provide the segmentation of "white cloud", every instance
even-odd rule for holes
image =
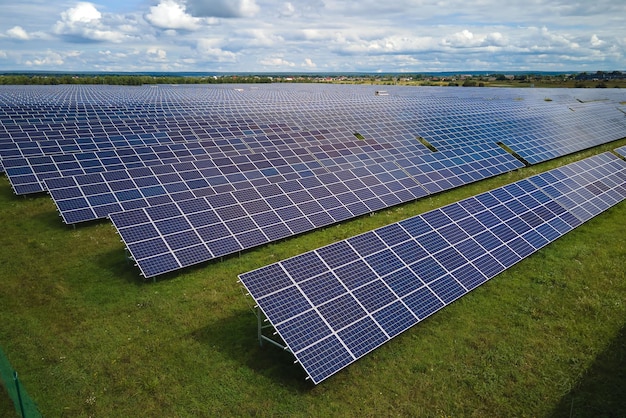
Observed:
[[[197,44],[197,54],[198,52],[197,60],[203,62],[217,62],[221,63],[228,62],[237,62],[237,54],[233,53],[232,51],[224,50],[219,46],[221,40],[217,39],[200,39]]]
[[[88,23],[100,19],[102,15],[92,3],[84,2],[79,2],[76,6],[65,11],[61,15],[63,21],[69,24],[80,23]]]
[[[52,66],[57,67],[65,64],[65,58],[62,54],[52,51],[48,50],[42,55],[26,60],[25,64],[30,67],[35,67]],[[66,57],[74,57],[80,54],[76,52],[72,52],[67,54],[66,53]]]
[[[86,42],[84,41],[121,43],[128,39],[128,35],[121,31],[109,27],[102,22],[102,14],[92,3],[80,2],[76,6],[61,13],[61,20],[56,23],[53,29],[54,33],[65,37],[72,42]]]
[[[279,15],[282,17],[292,17],[296,14],[296,10],[292,3],[291,2],[287,2],[282,5],[282,7],[279,11]]]
[[[150,61],[161,62],[166,62],[167,60],[167,52],[164,50],[157,47],[150,47],[146,52],[150,60]]]
[[[14,27],[10,29],[6,32],[9,37],[13,39],[24,40],[28,40],[30,39],[30,35],[20,26],[14,26]]]
[[[391,3],[374,0],[351,2],[340,0],[89,0],[28,0],[28,8],[16,0],[0,0],[0,21],[0,41],[4,55],[0,69],[13,70],[32,67],[57,69],[55,62],[64,61],[63,68],[132,70],[158,68],[186,71],[239,71],[288,70],[294,68],[329,71],[380,71],[528,70],[547,70],[566,67],[570,70],[625,69],[626,28],[623,24],[626,1],[598,0],[591,2],[559,0],[512,0],[508,1],[478,0],[469,4],[462,0],[397,0]],[[81,42],[81,57],[65,56]],[[55,51],[60,57],[49,56],[49,51]]]
[[[605,43],[603,40],[599,39],[597,35],[595,34],[594,33],[591,37],[590,42],[591,46],[595,47],[599,47],[603,45]]]
[[[253,17],[260,11],[260,7],[256,4],[256,0],[187,0],[187,7],[194,16],[203,17],[215,17],[232,18]]]
[[[163,0],[156,6],[150,7],[150,12],[146,15],[146,19],[155,26],[166,29],[183,29],[192,31],[198,29],[201,24],[201,19],[192,16],[186,12],[185,6],[180,4],[173,0]]]
[[[433,50],[437,48],[438,41],[431,37],[407,36],[391,36],[372,40],[352,39],[348,40],[342,36],[338,36],[333,41],[334,47],[339,53],[355,55],[379,55],[400,54],[415,53]]]
[[[489,45],[500,46],[504,46],[506,42],[506,37],[505,39],[504,35],[499,32],[493,32],[488,34],[485,38],[485,40]]]
[[[232,42],[242,47],[260,47],[273,48],[283,44],[285,40],[280,36],[274,33],[272,30],[263,28],[264,29],[245,29],[237,32],[241,40],[237,42]]]
[[[466,29],[451,35],[444,37],[440,43],[443,47],[457,49],[468,48],[481,49],[481,48],[487,51],[492,51],[498,47],[502,47],[506,45],[507,39],[501,32],[479,33],[474,33]]]
[[[443,45],[455,48],[470,48],[483,46],[487,43],[488,39],[493,40],[497,40],[501,38],[501,34],[485,35],[479,34],[475,34],[468,30],[465,29],[460,32],[454,33],[454,34],[443,39],[442,43]]]
[[[287,61],[282,58],[278,57],[266,57],[268,58],[263,58],[259,60],[259,63],[264,66],[275,67],[295,67],[295,63]]]
[[[124,59],[128,57],[128,54],[119,52],[115,53],[109,50],[105,50],[107,51],[99,51],[99,54],[108,58],[114,57],[116,58],[120,58]]]

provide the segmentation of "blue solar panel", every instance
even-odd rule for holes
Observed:
[[[180,224],[159,227],[173,236],[164,241],[175,248],[165,262],[150,262],[154,273],[177,265],[181,267],[310,230],[521,167],[521,163],[496,145],[503,142],[530,162],[540,161],[624,136],[625,124],[623,114],[616,110],[621,99],[614,91],[603,92],[601,100],[582,102],[575,99],[584,92],[569,89],[549,104],[537,90],[517,91],[486,89],[480,91],[460,90],[453,92],[393,86],[391,96],[375,97],[375,86],[270,85],[238,88],[183,86],[128,88],[112,86],[53,86],[43,91],[38,86],[1,86],[0,103],[0,156],[15,192],[22,194],[38,192],[53,184],[51,192],[65,222],[76,223],[158,205],[191,201],[208,206],[206,213],[217,220],[204,221],[198,212],[188,218],[193,230],[178,231]],[[614,188],[593,201],[584,201],[599,185],[591,184],[586,189],[564,194],[561,199],[580,220],[595,215],[620,197]],[[262,198],[240,197],[234,193],[251,192],[275,184],[281,192],[265,192]],[[496,215],[499,220],[517,210],[506,201]],[[238,200],[229,206],[209,200],[212,195]],[[427,140],[440,151],[432,153],[418,139]],[[139,249],[140,243],[130,240],[132,248]],[[527,214],[528,222],[538,222]],[[316,180],[314,186],[303,180]]]
[[[616,153],[626,158],[626,146],[623,146],[616,149],[615,150]]]
[[[365,211],[373,211],[423,196],[427,193],[416,181],[405,174],[387,177],[375,175],[376,171],[386,173],[395,167],[396,171],[404,173],[398,166],[392,163],[375,164],[331,173],[319,173],[317,178],[309,177],[307,173],[294,171],[288,176],[272,174],[268,177],[254,165],[251,171],[240,172],[240,176],[225,176],[217,170],[222,167],[215,164],[213,160],[208,159],[189,162],[86,175],[75,176],[75,185],[64,180],[60,183],[54,178],[45,180],[46,187],[55,200],[62,201],[67,189],[77,189],[75,194],[80,195],[102,194],[106,205],[116,203],[122,208],[110,211],[109,213],[133,208],[151,206],[163,202],[180,201],[208,195],[268,186],[272,183],[277,184],[264,195],[275,210],[293,202],[284,196],[277,196],[295,185],[303,192],[305,188],[327,211],[334,210],[333,218],[346,219],[353,216],[350,211],[338,211],[338,206],[345,202],[351,202],[351,196],[357,197],[357,202],[365,204]],[[107,215],[95,215],[107,211],[98,209],[97,205],[88,200],[82,209],[92,209],[92,215],[82,221],[96,219]],[[84,178],[94,179],[95,183],[101,183],[100,193],[85,189]],[[322,211],[319,207],[312,208],[313,203],[308,203],[309,214]],[[319,181],[315,186],[309,183],[314,180]],[[292,180],[302,179],[301,185]],[[62,216],[66,218],[64,210],[60,208]],[[361,188],[355,187],[357,181],[361,184]],[[280,185],[284,190],[277,189]]]
[[[387,341],[574,228],[573,219],[582,223],[585,219],[578,218],[576,209],[594,201],[603,201],[606,208],[626,199],[626,162],[609,153],[604,153],[479,195],[379,229],[240,275],[240,280],[315,384],[320,382]],[[566,207],[558,203],[562,195],[562,184],[568,184],[567,193],[588,190],[574,206]],[[509,211],[503,216],[503,207]]]
[[[17,195],[45,191],[45,183],[46,179],[106,171],[125,170],[140,167],[146,167],[209,159],[214,162],[205,167],[205,177],[211,177],[211,184],[217,185],[234,181],[236,174],[247,172],[249,178],[255,170],[267,177],[281,174],[286,176],[295,171],[307,173],[314,161],[305,157],[312,157],[319,146],[310,146],[306,148],[294,148],[277,151],[268,151],[252,154],[254,151],[248,148],[231,150],[228,145],[216,145],[216,141],[205,141],[200,142],[165,144],[114,149],[103,151],[11,158],[7,158],[3,160],[7,175]],[[350,142],[351,134],[347,131],[333,130],[327,135],[322,135],[306,145],[312,145],[315,141],[319,143],[337,138],[343,139],[342,146]],[[351,155],[365,154],[364,149],[369,147],[368,143],[361,141],[357,142],[351,141],[358,146],[346,150]],[[335,159],[329,158],[326,165],[332,167],[340,164]],[[186,176],[186,180],[200,179],[204,177],[198,176],[194,177]],[[348,168],[355,165],[346,162],[341,165]],[[370,154],[380,156],[378,151],[370,150]],[[328,149],[336,149],[337,145],[328,144]],[[213,166],[212,176],[206,170]],[[299,136],[311,132],[298,132]],[[296,136],[295,132],[288,135]]]
[[[220,227],[224,232],[224,241],[218,241],[216,236],[200,236],[208,246],[213,258],[248,248],[253,244],[271,241],[320,227],[421,197],[427,193],[416,181],[407,176],[405,184],[412,187],[403,190],[406,194],[392,191],[387,185],[396,183],[395,177],[386,178],[390,183],[382,183],[376,172],[390,172],[381,164],[375,164],[356,169],[341,171],[314,178],[310,177],[280,182],[257,187],[239,189],[237,195],[232,192],[214,194],[205,198],[200,204],[207,204],[223,224],[232,220],[250,225],[256,224],[256,239],[243,242],[233,233],[232,228]],[[67,208],[70,214],[76,213],[89,219],[107,210],[119,208],[111,217],[115,225],[130,212],[143,207],[148,209],[164,202],[179,204],[185,202],[192,190],[160,195],[156,195],[155,188],[166,185],[150,185],[139,189],[142,198],[134,201],[106,200],[103,208],[93,207],[93,200],[79,200],[76,205]],[[83,176],[77,176],[73,185],[67,187],[68,181],[64,177],[59,188],[55,183],[59,179],[51,179],[46,182],[53,197],[59,197],[58,193],[66,193],[68,189],[77,189],[84,196],[87,186],[79,184],[87,179]],[[129,178],[103,183],[106,187],[130,180],[136,185],[138,178],[116,174],[117,178]],[[428,245],[440,246],[445,244],[436,235],[432,235]],[[120,231],[134,258],[141,265],[142,259],[134,255],[130,242]],[[67,217],[66,210],[62,207],[63,199],[57,202],[63,217]],[[141,269],[144,274],[155,275],[165,272]],[[196,220],[192,223],[192,230],[206,226]],[[143,178],[155,181],[160,178],[154,174]],[[357,196],[357,200],[353,204],[351,199],[344,199],[345,196]],[[91,175],[104,177],[115,172]],[[226,248],[218,248],[219,243],[224,243]],[[117,197],[114,192],[103,193]],[[150,190],[151,196],[146,196],[146,190]],[[335,196],[333,189],[341,193]],[[88,206],[88,212],[80,203]],[[297,191],[285,193],[290,190]]]

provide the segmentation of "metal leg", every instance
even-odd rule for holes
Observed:
[[[255,309],[257,317],[258,333],[258,337],[260,346],[264,346],[264,342],[267,342],[280,348],[283,350],[290,351],[288,347],[283,345],[279,343],[273,339],[264,335],[263,334],[263,329],[272,328],[272,325],[263,325],[264,319],[264,315],[260,308],[261,307],[256,306]]]

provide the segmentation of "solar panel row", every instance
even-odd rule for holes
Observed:
[[[111,213],[132,209],[255,187],[263,185],[325,174],[335,171],[361,167],[395,157],[392,153],[383,154],[385,147],[371,146],[365,142],[344,142],[328,152],[320,148],[296,148],[273,153],[250,154],[234,158],[207,159],[167,165],[158,165],[128,170],[109,171],[101,173],[49,179],[44,182],[67,223],[74,223],[106,217]]]
[[[79,217],[104,216],[107,211],[144,276],[149,277],[229,254],[385,208],[443,190],[521,167],[521,163],[498,147],[486,144],[481,147],[475,146],[468,150],[431,154],[409,166],[402,167],[394,162],[376,163],[357,168],[249,187],[249,181],[243,181],[244,187],[198,199],[184,200],[191,193],[189,181],[176,182],[178,193],[161,194],[167,185],[147,184],[142,188],[134,188],[129,202],[143,208],[114,213],[123,203],[115,193],[105,189],[101,181],[93,192],[86,178],[83,184],[61,189],[52,183],[66,181],[66,178],[49,180],[47,184],[65,218],[72,220]],[[64,200],[58,200],[58,191],[71,190]],[[108,187],[115,187],[115,179],[108,178]],[[129,183],[130,179],[120,177],[119,182]],[[155,206],[166,201],[168,205]],[[207,187],[203,182],[200,191]],[[104,173],[105,178],[112,173]]]
[[[128,246],[144,274],[151,276],[341,220],[518,168],[523,165],[494,144],[498,141],[508,145],[533,163],[612,139],[626,131],[624,114],[618,110],[619,96],[611,92],[587,92],[576,90],[561,92],[548,102],[540,90],[474,89],[421,89],[393,86],[389,96],[374,96],[375,86],[273,85],[269,86],[167,86],[130,89],[111,86],[0,87],[0,158],[7,166],[7,174],[16,193],[31,193],[49,189],[66,224],[106,217],[117,211],[116,219],[133,219],[134,211],[198,199],[217,213],[217,233],[197,239],[197,229],[214,225],[212,218],[192,225],[185,236],[191,240],[170,245],[181,226],[165,226],[178,221],[159,218],[159,236],[129,235]],[[326,189],[294,194],[314,179]],[[415,138],[424,137],[441,151],[433,154]],[[176,254],[196,251],[193,257]],[[266,195],[255,195],[264,186]],[[354,140],[362,134],[366,141]]]
[[[585,108],[581,108],[574,111],[567,108],[546,109],[542,109],[543,114],[521,110],[503,111],[498,114],[474,116],[476,115],[460,116],[466,120],[456,127],[445,122],[434,126],[421,134],[437,149],[454,148],[459,141],[468,141],[462,137],[475,141],[502,142],[531,164],[534,164],[614,140],[622,138],[626,127],[624,115],[613,106],[588,104]]]
[[[35,100],[27,100],[21,107],[9,101],[8,106],[0,106],[6,115],[1,124],[9,139],[15,142],[49,139],[88,140],[102,136],[126,136],[158,133],[169,137],[175,142],[225,137],[230,138],[263,133],[255,124],[270,123],[313,129],[322,126],[349,129],[381,141],[409,141],[418,136],[424,137],[440,150],[475,141],[503,142],[529,160],[540,161],[590,146],[593,142],[587,135],[604,142],[625,130],[624,114],[618,111],[614,100],[580,103],[567,95],[549,102],[545,101],[542,91],[521,94],[517,91],[485,89],[481,92],[456,88],[453,93],[432,89],[394,87],[392,96],[374,98],[372,92],[375,87],[341,88],[318,85],[313,86],[274,86],[238,93],[230,89],[220,89],[167,87],[138,89],[135,97],[118,89],[111,89],[117,96],[101,86],[86,86],[70,91],[81,100],[79,107],[64,95],[51,106],[43,106]],[[27,96],[23,92],[14,99]]]
[[[313,382],[318,383],[539,249],[591,218],[626,198],[626,162],[609,153],[604,153],[458,202],[241,275],[240,280]]]
[[[624,146],[616,149],[615,152],[622,156],[626,158],[626,146]]]
[[[312,132],[304,131],[285,133],[275,139],[264,136],[241,139],[237,145],[234,140],[225,145],[217,145],[215,141],[207,141],[112,149],[113,150],[68,154],[56,154],[18,158],[11,158],[3,160],[7,175],[16,194],[36,193],[46,190],[45,180],[54,178],[76,176],[84,174],[128,169],[208,159],[224,159],[256,153],[261,154],[279,150],[285,152],[292,150],[296,151],[302,147],[315,145],[329,147],[329,151],[358,145],[352,133],[333,129]],[[241,157],[238,163],[249,163],[247,158]],[[360,144],[364,147],[370,143],[364,142]],[[254,145],[261,144],[261,148]],[[259,161],[261,157],[254,160]]]

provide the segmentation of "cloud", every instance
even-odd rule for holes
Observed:
[[[455,33],[449,37],[444,39],[443,42],[445,45],[449,45],[455,47],[466,47],[475,46],[481,42],[477,39],[475,39],[474,34],[465,28],[463,31]]]
[[[287,2],[282,5],[282,7],[279,11],[279,15],[282,17],[291,17],[295,15],[296,14],[296,10],[292,3],[291,2]]]
[[[595,47],[599,47],[603,45],[605,43],[602,39],[601,41],[596,34],[593,34],[591,37],[590,42],[591,46]]]
[[[30,67],[47,67],[51,66],[56,67],[60,66],[65,65],[68,58],[75,58],[80,56],[82,52],[76,51],[70,51],[62,53],[57,52],[48,50],[46,52],[40,55],[26,60],[25,64]]]
[[[61,20],[56,23],[53,29],[53,32],[64,37],[71,42],[103,42],[120,43],[125,41],[128,37],[126,34],[118,30],[114,30],[103,23],[102,20],[103,15],[92,3],[80,2],[76,6],[61,13]]]
[[[469,5],[463,0],[397,0],[391,3],[372,0],[353,2],[342,0],[137,0],[29,0],[27,8],[16,0],[0,0],[0,15],[5,26],[0,26],[0,44],[5,56],[0,63],[0,70],[14,70],[31,67],[58,69],[57,63],[63,60],[66,69],[125,71],[163,69],[183,71],[273,71],[278,70],[369,71],[400,72],[478,70],[513,71],[561,69],[587,71],[625,68],[626,28],[621,20],[626,13],[626,2],[611,0],[589,2],[561,0],[513,0],[507,1],[479,0]],[[82,43],[80,58],[64,55],[77,48],[75,43]]]
[[[187,7],[193,16],[202,17],[240,18],[247,17],[253,17],[260,11],[260,7],[256,4],[256,0],[187,0]]]
[[[150,47],[146,52],[147,55],[149,60],[153,62],[167,62],[167,52],[164,50],[157,47]]]
[[[379,39],[368,40],[358,39],[347,39],[342,35],[338,35],[332,40],[333,48],[338,54],[355,55],[376,55],[405,54],[418,53],[432,50],[437,48],[438,41],[432,37],[426,36],[390,36]]]
[[[231,63],[237,61],[237,56],[234,52],[222,49],[219,44],[222,40],[214,39],[202,39],[198,41],[196,49],[198,53],[198,61],[205,62]]]
[[[278,57],[269,57],[259,60],[260,64],[264,66],[273,67],[295,67],[295,63],[287,61],[282,58]]]
[[[186,12],[185,6],[180,4],[173,0],[163,0],[156,6],[150,7],[150,12],[146,16],[146,20],[156,27],[167,29],[181,29],[193,31],[198,29],[202,23],[201,19],[194,17]]]
[[[505,37],[499,32],[493,32],[485,34],[476,34],[466,29],[460,31],[444,38],[441,43],[445,46],[455,48],[487,48],[496,46],[504,46],[505,42]]]
[[[240,48],[261,47],[268,48],[274,48],[280,45],[284,45],[285,39],[278,35],[271,29],[262,28],[264,29],[244,29],[237,32],[237,34],[240,39],[231,41],[231,44]]]
[[[62,20],[68,24],[85,23],[96,21],[100,19],[102,15],[93,4],[85,2],[80,2],[74,7],[69,9],[61,14]]]
[[[10,29],[6,32],[9,37],[13,39],[22,40],[28,40],[30,39],[30,35],[20,26],[14,26],[14,27]]]

